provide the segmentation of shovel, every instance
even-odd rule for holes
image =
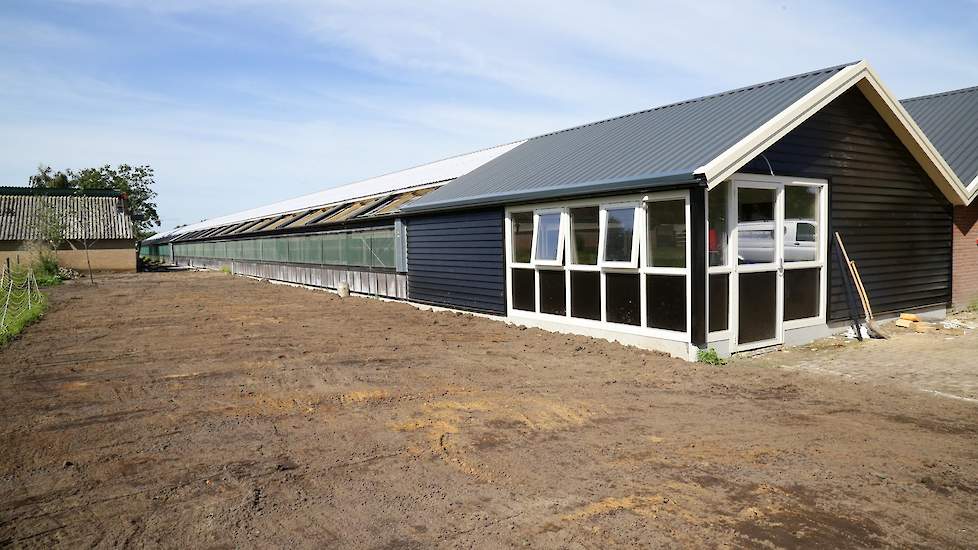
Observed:
[[[866,326],[870,336],[877,338],[888,339],[890,335],[883,331],[875,320],[872,311],[870,302],[857,268],[855,262],[850,260],[844,246],[840,235],[837,231],[835,235],[838,244],[848,268],[865,312]]]

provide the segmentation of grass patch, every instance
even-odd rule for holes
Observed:
[[[230,275],[232,274],[230,267],[229,267],[225,265],[220,268],[220,271],[223,273]]]
[[[697,361],[715,366],[721,366],[726,364],[726,360],[718,355],[717,351],[713,347],[705,350],[698,350],[697,355]]]
[[[6,327],[0,330],[0,346],[4,346],[11,341],[27,327],[41,318],[46,310],[48,303],[46,297],[42,297],[39,301],[35,302],[28,308],[21,310],[18,316],[5,321]]]

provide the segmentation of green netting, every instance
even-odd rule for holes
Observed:
[[[346,265],[345,256],[345,247],[346,235],[341,233],[327,234],[323,236],[323,263],[329,265]]]
[[[226,253],[228,258],[235,259],[242,259],[241,248],[241,241],[229,241],[226,245]]]
[[[251,239],[240,241],[241,249],[241,259],[246,260],[253,260],[255,261],[260,260],[260,243],[258,240]]]
[[[394,230],[380,230],[371,232],[370,238],[371,266],[377,267],[394,268],[395,264]]]
[[[294,237],[290,239],[289,258],[290,262],[320,264],[323,262],[323,235],[311,235],[313,236]]]
[[[365,232],[348,233],[345,243],[346,265],[355,266],[370,266],[369,250],[370,246],[369,233]]]
[[[288,239],[284,238],[261,239],[261,258],[263,261],[284,262],[288,262]]]

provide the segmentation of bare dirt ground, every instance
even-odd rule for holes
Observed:
[[[978,405],[921,391],[905,380],[867,376],[841,376],[779,365],[829,360],[836,369],[858,355],[847,349],[802,350],[709,368],[594,339],[521,329],[486,319],[258,282],[219,274],[182,272],[114,276],[95,288],[75,283],[51,290],[51,313],[0,353],[0,543],[13,546],[322,547],[755,547],[974,547],[978,534]],[[975,363],[978,338],[974,333],[956,339],[953,361]],[[918,371],[949,358],[920,344],[913,353]],[[874,345],[873,357],[906,355],[907,349],[897,342]]]

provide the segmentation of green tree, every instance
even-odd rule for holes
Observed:
[[[54,171],[50,166],[42,165],[38,167],[38,173],[29,177],[29,183],[32,187],[45,188],[90,190],[95,189],[115,189],[125,196],[126,203],[134,222],[134,227],[138,239],[144,239],[152,234],[151,229],[159,225],[160,221],[155,202],[156,192],[152,189],[155,184],[154,170],[148,165],[133,166],[126,164],[122,164],[114,168],[109,165],[93,168],[86,168],[79,171],[68,169],[61,171]]]

